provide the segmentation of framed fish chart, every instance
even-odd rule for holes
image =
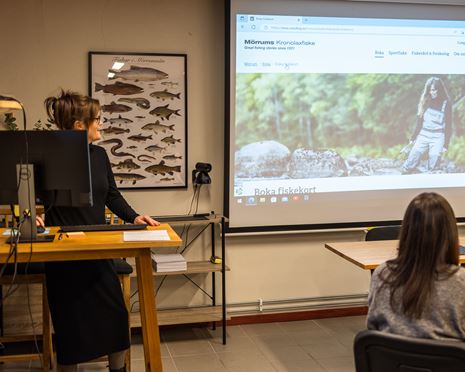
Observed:
[[[95,144],[106,148],[118,187],[123,189],[187,187],[187,56],[183,54],[115,53],[109,52],[91,52],[89,54],[89,95],[99,100],[102,108],[102,140]]]

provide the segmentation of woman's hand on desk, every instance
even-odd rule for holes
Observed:
[[[45,225],[43,220],[40,216],[36,216],[36,226],[39,226],[45,228]]]
[[[149,216],[145,215],[138,215],[134,220],[134,224],[147,224],[151,226],[159,226],[160,224],[159,222],[153,219]]]

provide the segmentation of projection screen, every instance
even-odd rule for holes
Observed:
[[[226,59],[225,213],[229,218],[229,232],[345,227],[387,224],[401,220],[407,204],[416,195],[424,191],[436,191],[448,199],[460,221],[465,213],[465,6],[448,4],[315,0],[230,0],[226,17]]]

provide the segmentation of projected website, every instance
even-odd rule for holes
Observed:
[[[286,16],[238,14],[236,18],[236,62],[235,127],[231,134],[234,140],[234,196],[239,204],[308,201],[314,193],[377,190],[465,187],[465,21],[448,21]]]

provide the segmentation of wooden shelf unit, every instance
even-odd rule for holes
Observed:
[[[187,271],[163,272],[159,272],[153,271],[153,275],[156,276],[174,275],[193,274],[210,273],[217,272],[221,272],[222,268],[221,264],[214,264],[209,261],[187,261]],[[224,266],[226,271],[230,271],[230,268],[228,266]],[[132,277],[136,277],[135,270],[130,276]]]
[[[160,326],[169,325],[214,322],[218,322],[222,321],[222,306],[207,306],[203,307],[195,307],[171,309],[158,309],[158,321]],[[141,325],[139,313],[131,313],[131,326],[140,327]],[[228,316],[226,320],[230,319]]]
[[[212,306],[190,307],[171,309],[158,310],[158,319],[159,325],[166,325],[213,322],[222,322],[223,344],[226,344],[226,320],[228,320],[226,312],[226,287],[225,283],[226,275],[226,271],[231,270],[226,266],[225,259],[225,237],[224,233],[225,217],[217,215],[211,215],[203,219],[194,218],[190,219],[176,220],[176,216],[165,216],[161,222],[169,224],[173,226],[180,225],[188,225],[205,226],[210,225],[211,229],[211,234],[212,256],[216,256],[215,233],[215,227],[218,225],[221,229],[221,250],[222,264],[214,264],[209,261],[187,261],[187,271],[167,272],[158,272],[152,271],[154,276],[194,275],[197,274],[211,274],[212,278]],[[215,277],[216,273],[220,273],[222,284],[222,303],[218,306],[216,303],[216,286]],[[140,327],[140,319],[138,311],[131,313],[131,327]],[[205,232],[203,231],[186,244],[189,245]]]

